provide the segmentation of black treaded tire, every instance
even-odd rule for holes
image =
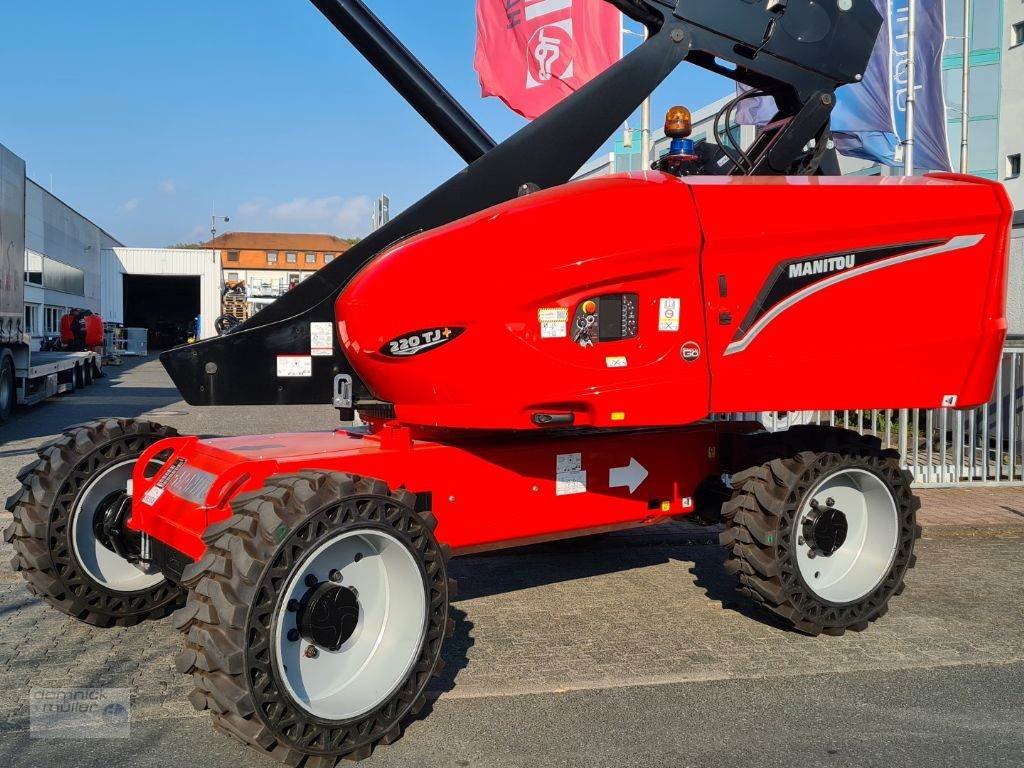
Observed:
[[[189,588],[188,603],[173,616],[173,622],[187,637],[185,650],[175,659],[178,671],[192,676],[195,687],[189,698],[196,710],[210,709],[215,728],[291,766],[333,766],[339,758],[358,760],[368,757],[377,746],[398,740],[406,723],[425,705],[425,690],[431,677],[442,672],[441,648],[455,627],[447,612],[455,584],[447,576],[448,548],[434,538],[435,518],[428,512],[415,512],[415,495],[403,490],[391,491],[385,482],[335,472],[308,470],[295,474],[270,477],[262,490],[237,497],[232,503],[233,517],[210,527],[204,535],[208,550],[200,561],[186,568],[182,579]],[[346,721],[325,721],[297,706],[282,686],[273,662],[273,621],[287,576],[324,540],[346,530],[377,525],[403,541],[421,564],[428,597],[426,638],[417,659],[404,683],[376,709]]]
[[[803,426],[772,435],[758,435],[753,440],[751,466],[732,475],[733,496],[721,509],[726,526],[719,540],[729,551],[725,569],[738,576],[740,592],[802,633],[840,635],[848,629],[861,632],[887,612],[890,598],[903,592],[906,572],[915,565],[914,544],[922,531],[915,518],[921,503],[911,490],[912,474],[901,469],[897,451],[883,450],[877,437],[831,427]],[[806,495],[822,477],[844,468],[867,470],[882,479],[894,498],[898,516],[898,538],[895,558],[880,584],[861,599],[845,604],[830,603],[818,597],[802,578],[795,560],[797,518]]]
[[[16,402],[16,388],[15,371],[12,356],[0,353],[0,424],[6,423],[14,409]]]
[[[68,428],[61,436],[39,449],[36,460],[22,468],[17,476],[22,487],[8,499],[5,506],[15,519],[4,533],[4,539],[14,547],[13,569],[21,573],[30,592],[69,616],[98,627],[131,626],[144,620],[164,618],[184,602],[184,591],[168,581],[134,592],[112,591],[93,579],[77,561],[70,539],[71,533],[70,517],[78,495],[96,473],[111,464],[139,454],[154,442],[178,434],[172,428],[142,420],[111,418]]]

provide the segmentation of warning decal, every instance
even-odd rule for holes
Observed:
[[[540,338],[567,338],[568,308],[560,307],[554,307],[552,308],[542,308],[538,309],[538,321],[540,325]]]
[[[567,337],[567,322],[542,322],[540,325],[540,334],[541,338],[563,338]]]
[[[585,493],[587,484],[587,473],[582,468],[582,453],[573,453],[571,454],[560,454],[556,456],[556,486],[555,491],[557,496]]]
[[[554,307],[552,308],[542,308],[538,309],[538,321],[540,325],[540,338],[567,338],[568,309],[563,307]]]
[[[173,464],[164,471],[162,476],[158,480],[151,488],[146,491],[141,500],[145,505],[153,506],[163,493],[165,488],[168,484],[182,468],[185,464],[185,459],[178,457]]]
[[[331,356],[333,353],[333,324],[330,322],[310,322],[310,330],[311,356]]]
[[[277,376],[282,378],[289,377],[312,377],[312,360],[311,356],[305,355],[279,355],[277,358]]]
[[[568,308],[559,307],[553,308],[544,308],[538,309],[538,321],[541,323],[552,323],[559,322],[564,323],[568,322]]]
[[[659,301],[659,323],[658,330],[661,332],[674,332],[679,330],[679,320],[681,301],[679,298],[661,298]]]

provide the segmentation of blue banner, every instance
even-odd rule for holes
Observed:
[[[951,166],[946,131],[946,116],[943,92],[941,60],[945,36],[943,0],[916,0],[915,49],[915,83],[914,162],[915,170],[951,170]],[[894,121],[897,135],[902,143],[906,139],[906,114],[908,90],[907,66],[909,57],[908,21],[910,0],[891,0],[892,67],[892,97]],[[901,159],[887,164],[903,164]]]
[[[884,20],[861,82],[840,88],[837,92],[836,106],[832,113],[831,124],[838,151],[848,156],[857,157],[894,166],[900,141],[896,134],[892,109],[891,44],[888,0],[871,0]]]
[[[838,150],[845,155],[862,158],[891,166],[902,166],[906,126],[908,39],[907,25],[910,0],[871,0],[884,20],[870,59],[861,82],[839,88],[831,123]],[[916,0],[915,61],[915,170],[951,170],[946,134],[945,107],[942,90],[941,56],[945,33],[942,0]],[[776,112],[774,101],[767,97],[743,101],[736,111],[737,122],[759,125],[767,123]]]

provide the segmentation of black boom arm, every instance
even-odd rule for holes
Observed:
[[[353,375],[357,396],[368,396],[339,347],[332,355],[311,357],[312,376],[277,377],[277,356],[310,354],[310,323],[334,321],[333,301],[356,273],[379,252],[404,237],[439,226],[513,198],[524,184],[546,188],[566,183],[680,62],[685,60],[724,75],[775,98],[779,112],[734,172],[767,174],[807,172],[807,143],[825,134],[836,88],[860,79],[882,20],[868,0],[607,0],[649,29],[649,40],[585,86],[497,146],[468,114],[370,11],[361,0],[311,0],[348,39],[470,165],[230,333],[164,352],[160,359],[188,403],[208,405],[331,403],[335,375]]]

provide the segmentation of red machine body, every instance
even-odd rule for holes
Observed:
[[[936,176],[917,179],[674,177],[658,173],[639,173],[576,183],[527,196],[399,243],[372,261],[343,291],[336,305],[338,341],[378,402],[370,433],[334,432],[212,439],[174,438],[153,444],[135,466],[131,526],[196,560],[204,553],[204,529],[230,515],[229,503],[238,493],[262,487],[267,476],[319,467],[373,477],[414,492],[439,520],[438,538],[462,552],[661,520],[692,511],[696,486],[717,471],[722,432],[752,431],[758,424],[704,421],[711,412],[738,411],[974,406],[990,397],[1006,327],[1004,305],[1010,206],[1000,185],[966,177]]]
[[[379,479],[414,492],[438,519],[437,537],[460,554],[589,532],[656,523],[694,511],[693,495],[699,483],[717,470],[720,434],[754,430],[755,423],[720,422],[685,428],[658,430],[547,434],[451,436],[444,440],[418,437],[408,428],[390,424],[369,435],[345,431],[204,439],[193,437],[172,438],[155,443],[139,458],[134,471],[131,528],[143,531],[196,560],[206,551],[202,536],[207,527],[230,516],[230,501],[240,493],[261,488],[268,476],[312,469],[335,470]]]
[[[988,401],[1003,341],[1007,242],[1012,209],[1000,185],[969,177],[855,179],[840,177],[675,177],[650,171],[580,182],[527,196],[399,243],[379,256],[341,293],[336,306],[339,338],[347,355],[375,396],[392,404],[402,423],[467,428],[538,429],[538,414],[559,414],[577,426],[647,426],[690,423],[712,412],[778,410],[969,406]],[[635,325],[583,343],[573,337],[586,302],[608,297],[635,296]]]

